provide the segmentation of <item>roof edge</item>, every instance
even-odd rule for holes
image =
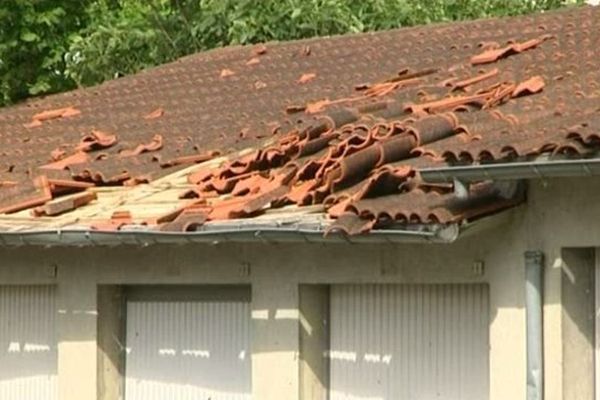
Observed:
[[[351,244],[368,243],[451,243],[457,240],[463,228],[455,223],[447,226],[435,225],[420,225],[405,229],[379,229],[363,235],[349,236],[337,233],[325,235],[322,228],[309,228],[266,226],[260,227],[244,226],[187,232],[168,232],[137,230],[123,230],[111,232],[76,229],[58,229],[23,232],[0,232],[0,247],[40,246],[49,247],[74,247],[131,245],[143,247],[160,244],[182,244],[199,243],[215,245],[223,243],[254,243],[258,242],[267,244],[286,243],[347,243]]]

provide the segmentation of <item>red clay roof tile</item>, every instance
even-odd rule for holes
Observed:
[[[173,220],[163,223],[160,228],[161,231],[174,232],[181,232],[192,231],[204,224],[207,220],[208,212],[211,210],[205,205],[191,205],[184,209],[179,211],[177,216]]]
[[[78,115],[81,113],[79,110],[73,107],[69,106],[69,107],[43,111],[34,115],[33,115],[32,119],[36,121],[40,121],[41,122],[49,120],[68,117]]]
[[[473,186],[472,202],[457,203],[451,187],[425,185],[419,180],[418,169],[443,163],[472,163],[532,157],[543,153],[583,157],[600,149],[600,56],[596,45],[600,40],[600,31],[594,27],[600,16],[600,9],[582,7],[530,16],[420,27],[384,32],[265,45],[221,49],[183,58],[177,62],[91,88],[63,94],[0,110],[0,141],[6,150],[0,157],[0,181],[11,183],[0,187],[0,210],[8,212],[43,204],[59,194],[86,189],[77,185],[132,185],[162,177],[189,165],[227,154],[228,161],[191,172],[187,178],[194,188],[182,190],[182,196],[210,201],[209,205],[156,218],[152,223],[172,223],[168,230],[189,229],[208,220],[251,217],[273,206],[323,204],[336,221],[331,229],[358,234],[391,222],[446,223],[481,216],[518,203],[523,197],[507,199]],[[110,230],[132,221],[116,218],[117,222],[98,222],[97,227]],[[45,186],[34,185],[30,176],[48,175]]]
[[[124,157],[135,156],[139,155],[145,152],[151,152],[160,150],[163,146],[163,136],[158,134],[153,136],[151,140],[147,143],[139,144],[133,149],[125,149],[120,151],[119,154]]]
[[[112,134],[107,133],[94,129],[91,133],[82,137],[79,144],[74,148],[78,151],[89,152],[94,150],[98,150],[108,148],[112,146],[117,143],[117,136]]]
[[[149,120],[156,119],[162,117],[164,114],[165,113],[163,109],[159,107],[159,108],[156,109],[149,113],[144,116],[144,119]]]
[[[315,73],[305,73],[301,75],[296,82],[300,84],[305,84],[316,78],[317,74]]]

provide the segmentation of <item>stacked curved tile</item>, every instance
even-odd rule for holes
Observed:
[[[531,157],[544,153],[580,156],[597,151],[600,121],[600,77],[594,44],[600,35],[584,23],[577,32],[555,33],[545,33],[519,41],[481,43],[479,52],[463,61],[440,69],[403,70],[396,76],[378,84],[357,86],[357,94],[339,99],[325,99],[294,108],[290,111],[314,114],[312,121],[304,119],[300,125],[292,128],[275,143],[209,173],[204,172],[191,177],[191,181],[199,185],[198,196],[232,194],[230,199],[213,203],[206,211],[206,219],[250,217],[266,209],[289,204],[323,204],[330,216],[336,220],[329,229],[353,234],[365,232],[374,227],[392,223],[448,223],[483,216],[516,204],[523,200],[518,191],[508,196],[488,181],[473,185],[466,199],[456,197],[451,186],[425,184],[419,180],[417,168],[439,163],[477,163]],[[565,57],[574,57],[582,52],[588,55],[583,63],[559,63]]]

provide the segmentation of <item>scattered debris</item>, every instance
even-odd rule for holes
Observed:
[[[97,193],[88,191],[60,198],[46,202],[43,206],[37,207],[32,210],[33,216],[54,216],[69,211],[73,210],[82,206],[88,204],[92,201],[97,199]]]
[[[235,75],[235,72],[230,69],[222,69],[220,73],[220,77],[223,78],[229,77]]]
[[[313,80],[318,75],[315,73],[304,73],[296,82],[300,84],[305,84]]]
[[[63,170],[69,167],[69,166],[86,163],[90,161],[90,157],[86,152],[80,151],[76,151],[76,152],[68,156],[62,158],[54,162],[40,166],[39,169],[56,170]]]
[[[491,78],[499,74],[499,69],[495,68],[489,71],[481,73],[473,77],[449,84],[453,90],[463,89],[467,87],[483,81]]]
[[[156,134],[149,143],[144,144],[140,144],[131,150],[121,150],[119,153],[120,156],[125,157],[136,156],[143,153],[148,152],[156,151],[160,150],[163,146],[163,138],[161,134]]]
[[[91,227],[92,229],[100,231],[114,231],[118,230],[125,225],[133,224],[133,219],[131,213],[126,210],[119,210],[112,213],[110,220],[106,221],[100,221],[92,224]]]
[[[254,55],[263,55],[267,53],[267,46],[264,44],[260,44],[256,46],[255,46],[252,51]]]
[[[544,36],[519,43],[513,43],[505,47],[496,49],[489,49],[471,58],[471,64],[475,65],[495,62],[502,58],[510,56],[510,55],[520,53],[534,48],[541,44],[552,37],[551,35],[544,35]]]
[[[97,130],[93,130],[90,134],[83,136],[79,144],[76,148],[77,151],[90,152],[90,151],[108,148],[116,144],[118,140],[116,135],[111,134]]]
[[[157,108],[148,114],[144,116],[144,119],[149,120],[156,119],[162,117],[164,114],[164,110],[161,108]]]
[[[542,77],[538,76],[535,76],[517,85],[512,93],[512,97],[516,97],[527,94],[534,94],[542,91],[545,86],[545,83]]]
[[[34,115],[31,122],[23,125],[27,128],[32,128],[42,126],[43,122],[55,119],[71,117],[81,114],[80,110],[74,107],[70,106],[68,107],[43,111]]]
[[[63,149],[58,148],[51,151],[51,157],[52,161],[57,161],[63,159],[66,155],[66,151]]]

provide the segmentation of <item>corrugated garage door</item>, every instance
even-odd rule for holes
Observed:
[[[251,364],[249,348],[249,328],[250,314],[249,301],[219,300],[197,301],[128,301],[126,331],[127,350],[126,363],[126,400],[190,400],[194,399],[229,400],[251,399]]]
[[[57,398],[57,337],[56,328],[55,289],[51,286],[0,286],[0,400],[51,400]]]
[[[331,400],[361,399],[378,400],[480,400],[489,398],[489,334],[488,285],[355,285],[333,286],[331,293]]]

